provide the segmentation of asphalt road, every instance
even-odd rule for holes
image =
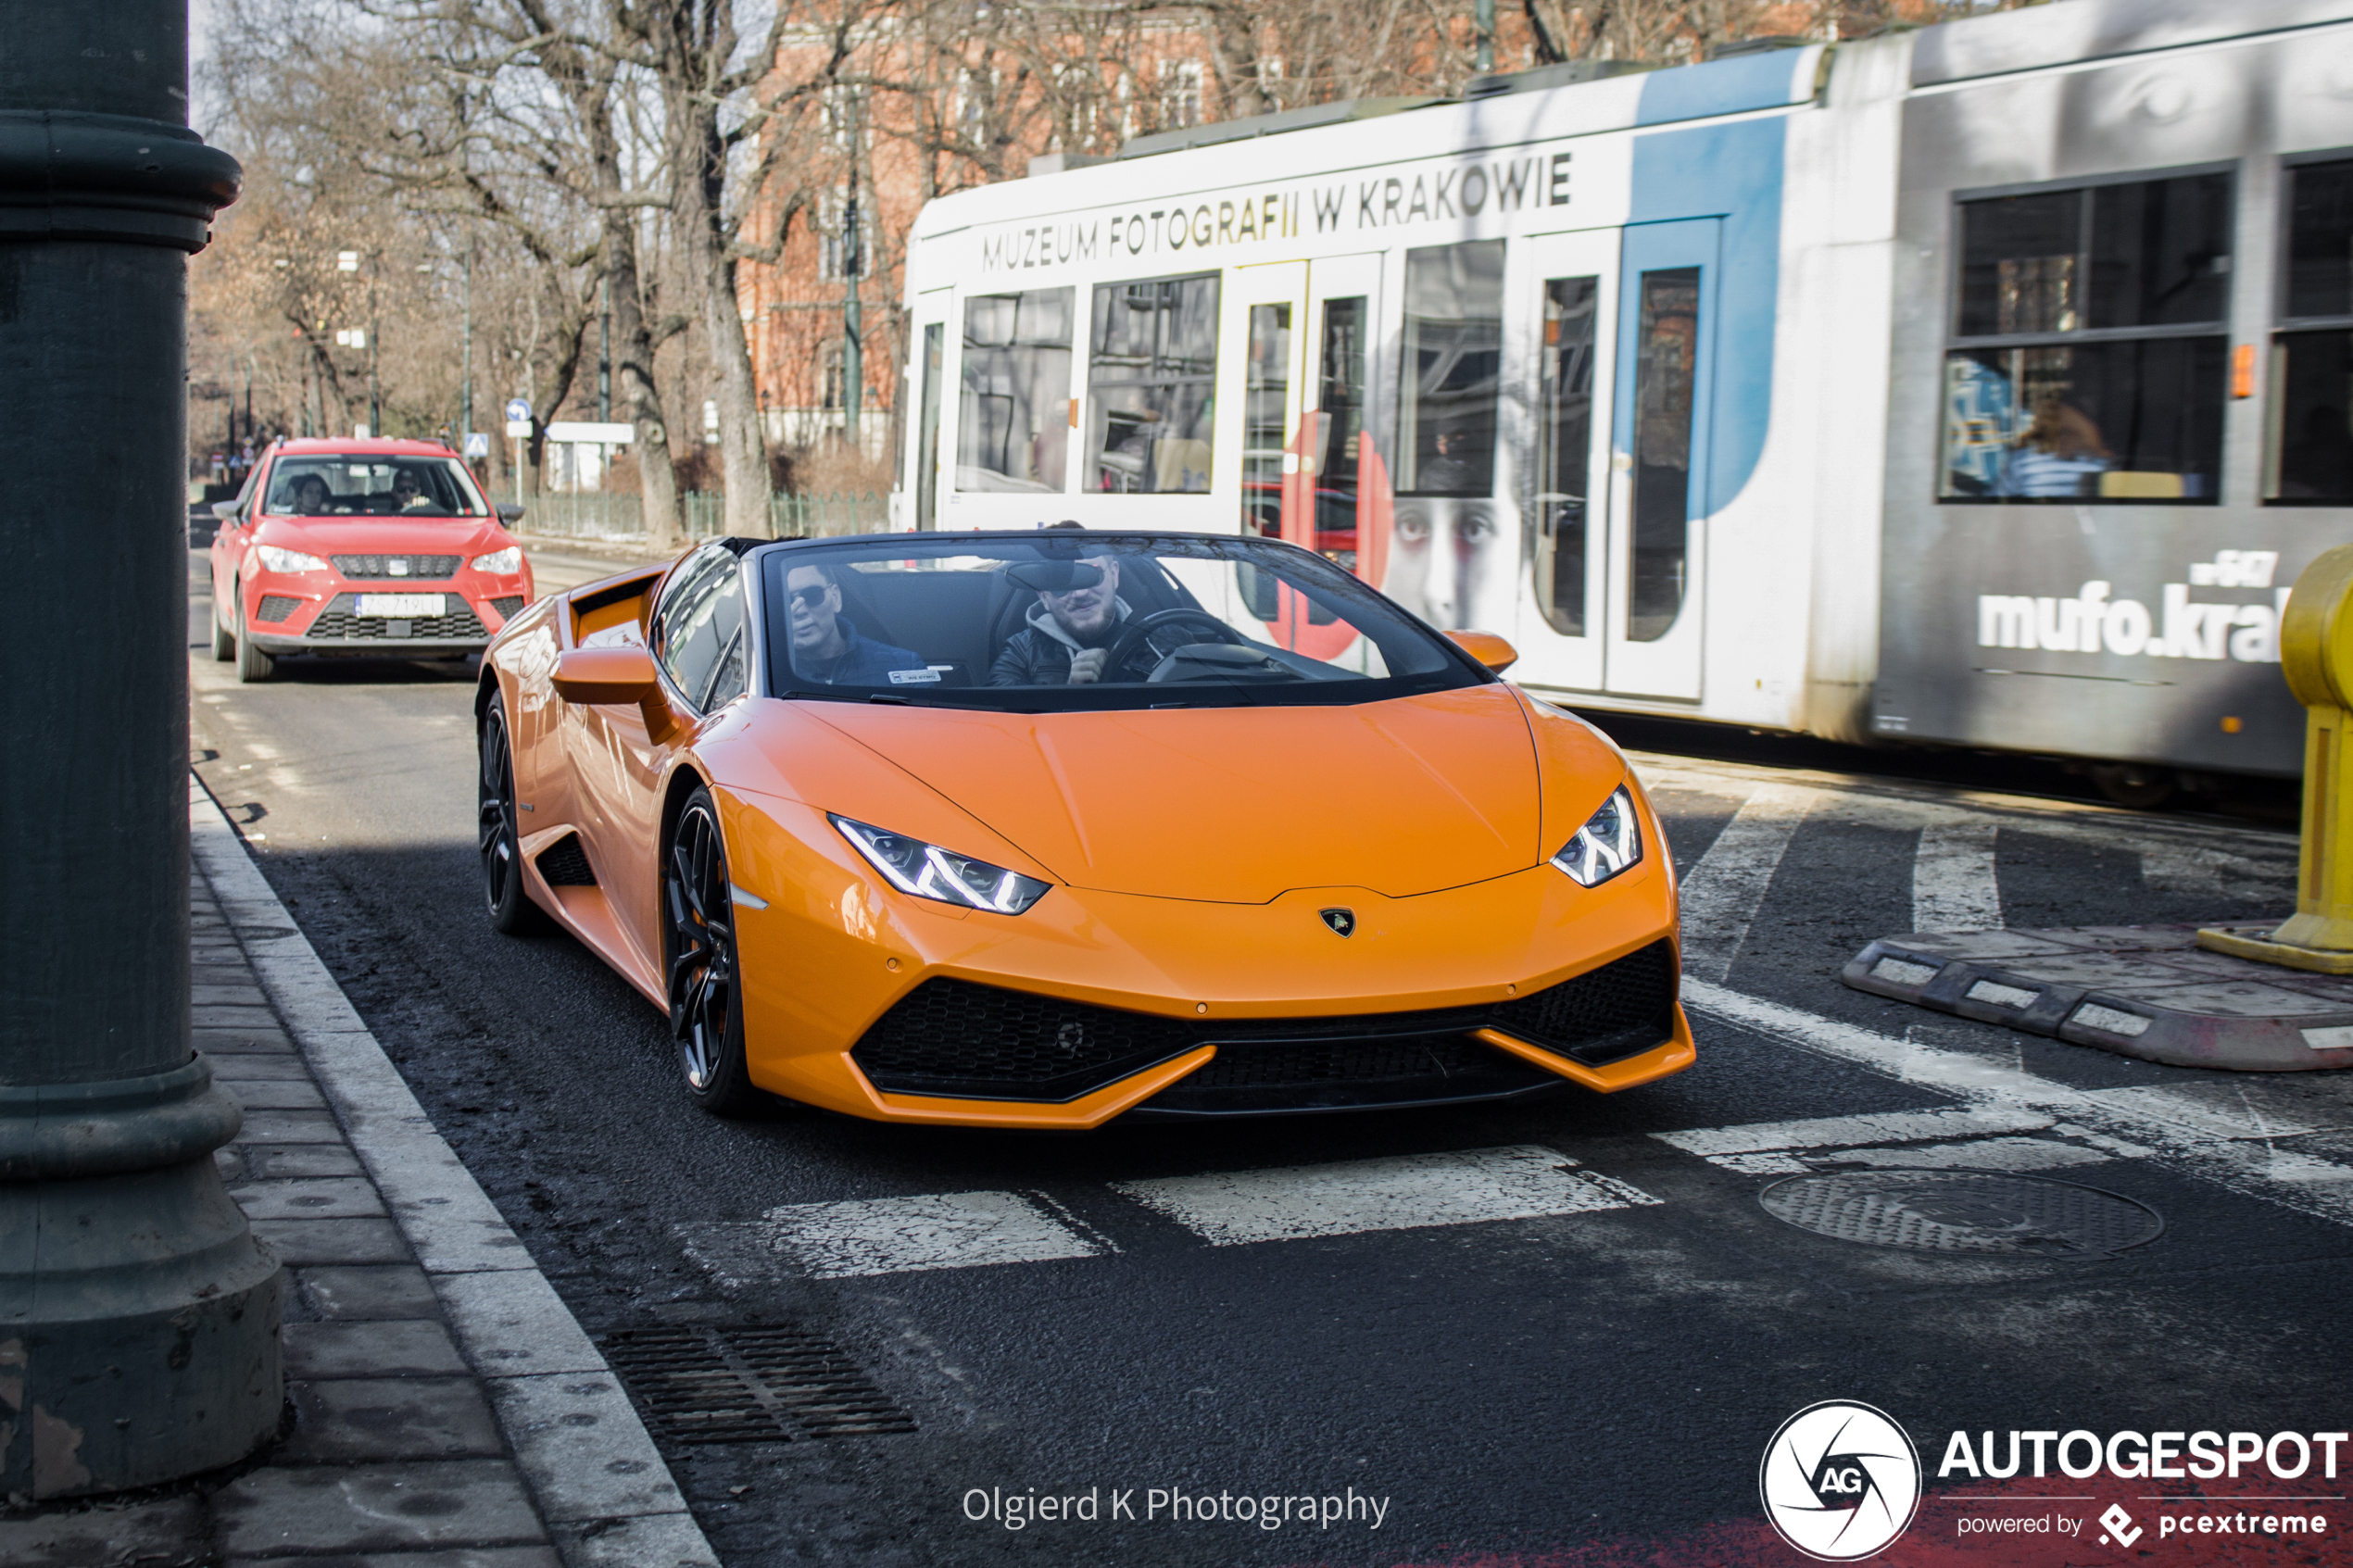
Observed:
[[[1836,970],[1871,937],[1911,930],[1923,822],[1987,823],[2000,917],[2014,926],[2259,917],[2292,905],[2295,842],[2275,830],[1895,781],[1642,757],[1681,869],[1721,890],[1693,965],[1719,1005],[1694,1010],[1700,1065],[1646,1090],[1534,1106],[1034,1136],[895,1128],[807,1113],[728,1124],[697,1114],[677,1088],[662,1020],[569,938],[501,938],[481,918],[474,876],[470,671],[415,663],[285,663],[271,684],[242,687],[209,656],[201,555],[190,555],[197,770],[433,1117],[594,1335],[673,1324],[786,1324],[824,1336],[912,1422],[909,1433],[667,1449],[701,1523],[729,1564],[1328,1563],[1795,1561],[1761,1525],[1757,1461],[1782,1420],[1817,1399],[1863,1399],[1896,1416],[1924,1452],[1932,1497],[1914,1532],[1954,1546],[1962,1480],[1933,1478],[1950,1432],[2345,1429],[2353,1380],[2341,1324],[2353,1267],[2353,1087],[2341,1073],[2247,1079],[2154,1066],[1906,1008],[1842,988]],[[1897,1163],[2036,1171],[2135,1198],[2163,1219],[2161,1236],[2111,1256],[1977,1256],[1869,1247],[1793,1229],[1759,1207],[1774,1162],[1660,1134],[1966,1107],[1979,1079],[2080,1099],[2101,1116],[1780,1166],[1870,1169]],[[747,1242],[846,1203],[1000,1192],[1068,1255],[981,1266],[831,1275]],[[1316,1227],[1327,1191],[1283,1171],[1373,1160],[1339,1185],[1419,1181],[1455,1208],[1416,1228]],[[1380,1519],[1237,1519],[1244,1497],[1379,1499]],[[1097,1516],[1006,1528],[999,1499],[1092,1490]],[[1558,1201],[1496,1219],[1493,1171],[1529,1161]],[[1728,822],[1770,825],[1787,820],[1761,872],[1743,878]],[[1227,1499],[1209,1523],[1146,1512],[1151,1491]],[[1254,1190],[1276,1239],[1239,1235],[1217,1203]],[[2050,1491],[2125,1499],[2141,1483],[2059,1481]],[[541,560],[543,589],[610,569]],[[2351,1561],[2334,1536],[2292,1561]],[[1871,1143],[1831,1129],[1784,1142]],[[2353,1508],[2316,1503],[2344,1531]]]

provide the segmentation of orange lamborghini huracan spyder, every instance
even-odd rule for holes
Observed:
[[[480,846],[488,915],[501,932],[560,924],[669,1013],[688,1092],[713,1113],[744,1113],[774,1096],[876,1120],[1083,1129],[1115,1119],[1227,1116],[1501,1099],[1574,1086],[1607,1093],[1680,1072],[1695,1055],[1678,999],[1677,889],[1655,814],[1620,753],[1591,727],[1499,680],[1509,646],[1478,633],[1441,637],[1321,557],[1269,539],[1052,531],[753,543],[729,539],[544,600],[510,621],[486,654],[478,702]]]

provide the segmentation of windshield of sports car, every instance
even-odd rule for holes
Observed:
[[[308,454],[280,458],[271,468],[265,513],[299,516],[401,515],[405,517],[482,517],[489,510],[455,458],[368,454],[340,455]]]
[[[1453,647],[1321,557],[1275,541],[1224,536],[1101,534],[1049,530],[1035,535],[924,535],[767,549],[761,559],[772,691],[781,696],[1034,711],[1117,709],[1353,704],[1479,684],[1492,678]]]

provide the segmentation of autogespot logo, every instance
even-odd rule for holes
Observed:
[[[1896,1539],[1908,1525],[1919,1502],[1921,1468],[1917,1450],[1906,1432],[1887,1414],[1867,1404],[1826,1400],[1805,1409],[1784,1423],[1768,1444],[1760,1469],[1760,1491],[1770,1523],[1790,1545],[1808,1557],[1826,1562],[1852,1562],[1873,1556]]]

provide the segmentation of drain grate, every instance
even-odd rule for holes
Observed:
[[[1809,1232],[1867,1245],[1938,1252],[2070,1258],[2105,1256],[2145,1244],[2163,1232],[2163,1219],[2146,1206],[2116,1193],[2049,1178],[1945,1171],[1871,1171],[1793,1177],[1774,1184],[1758,1195],[1761,1205],[1774,1217]]]
[[[912,1433],[916,1424],[873,1384],[858,1365],[824,1336],[790,1327],[681,1325],[618,1331],[600,1342],[605,1355],[652,1422],[673,1441],[694,1445]]]

